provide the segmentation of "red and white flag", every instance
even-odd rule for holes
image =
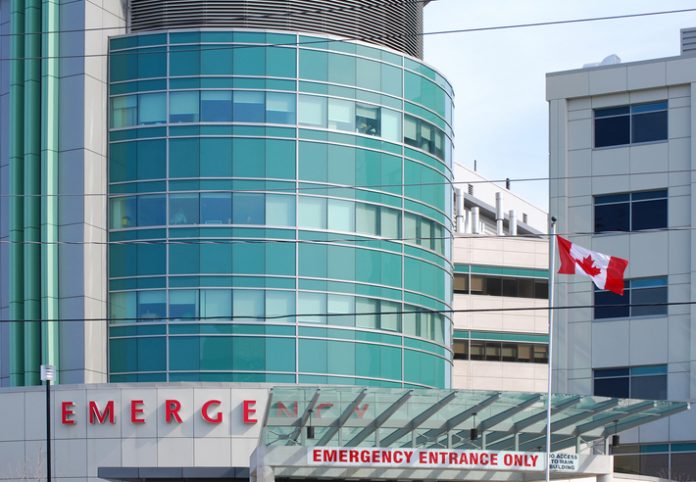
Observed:
[[[574,243],[560,236],[557,236],[561,265],[558,274],[574,274],[578,272],[591,278],[598,288],[610,291],[620,295],[624,294],[624,273],[629,261],[624,259],[589,250]]]

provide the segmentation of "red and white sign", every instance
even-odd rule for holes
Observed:
[[[315,466],[333,466],[344,467],[359,466],[399,468],[435,468],[518,471],[545,471],[545,457],[544,453],[473,450],[434,450],[399,448],[355,448],[333,447],[310,447],[307,452],[307,464]],[[563,467],[555,467],[556,471],[577,472],[579,460],[577,454],[563,454],[565,463]],[[561,454],[551,454],[552,461]]]

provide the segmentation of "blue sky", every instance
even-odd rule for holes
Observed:
[[[578,68],[587,63],[600,61],[609,54],[617,54],[624,62],[679,55],[680,28],[696,27],[696,12],[529,28],[442,35],[426,35],[425,40],[425,61],[437,68],[450,80],[455,90],[455,160],[471,168],[477,158],[479,172],[490,179],[548,177],[548,110],[545,98],[545,73]],[[436,0],[425,8],[424,32],[637,13],[696,8],[694,0]],[[542,208],[547,209],[548,186],[546,182],[512,182],[512,189]]]

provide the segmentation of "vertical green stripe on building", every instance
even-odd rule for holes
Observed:
[[[23,180],[24,118],[24,70],[23,66],[24,50],[24,0],[13,0],[11,4],[11,27],[10,48],[11,52],[10,71],[10,109],[9,118],[14,121],[9,124],[10,136],[9,148],[10,164],[10,211],[9,215],[10,247],[10,272],[9,279],[10,301],[10,319],[16,321],[10,325],[10,385],[15,386],[24,386],[24,324],[21,322],[24,318],[23,242],[24,238],[23,222],[24,202],[23,194],[24,184]]]
[[[44,32],[42,46],[42,101],[41,110],[42,120],[41,157],[42,213],[41,217],[42,231],[42,265],[41,296],[42,306],[41,313],[43,319],[59,319],[58,290],[58,196],[59,106],[59,6],[57,0],[44,0],[43,4],[42,27]],[[58,347],[59,323],[44,323],[43,328],[44,351],[43,359],[56,368],[54,383],[60,383]]]
[[[41,322],[32,320],[41,320],[41,193],[41,72],[42,30],[41,19],[42,7],[41,0],[26,0],[25,9],[24,104],[24,195],[24,276],[25,364],[24,369],[25,385],[34,385],[40,383],[39,368],[41,361]]]

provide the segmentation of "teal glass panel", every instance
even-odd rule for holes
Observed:
[[[200,91],[181,91],[179,92],[171,92],[169,96],[170,105],[169,108],[169,123],[178,123],[199,122],[199,103]]]
[[[265,305],[264,302],[264,291],[260,290],[244,289],[237,289],[233,291],[233,301],[232,305],[234,318],[239,321],[263,321]]]
[[[328,257],[327,246],[323,245],[305,244],[300,244],[299,249],[299,272],[300,276],[315,277],[320,277],[325,278],[327,275],[327,271]]]
[[[326,313],[327,307],[327,298],[326,294],[321,293],[303,292],[298,293],[298,304],[297,306],[298,322],[303,323],[325,323],[326,319],[322,314]]]
[[[328,220],[328,229],[334,231],[355,232],[355,204],[351,201],[347,201],[332,199],[328,199],[328,206],[327,216]]]
[[[123,128],[137,125],[138,121],[138,95],[126,95],[124,96],[113,97],[111,100],[111,128]]]
[[[295,292],[293,291],[266,290],[265,305],[266,323],[293,323],[295,319],[294,317],[295,309]]]
[[[311,181],[327,181],[327,168],[328,146],[323,143],[308,142],[301,141],[299,148],[299,173],[300,179]]]
[[[167,60],[166,49],[165,47],[154,48],[140,49],[138,55],[138,78],[144,78],[165,77],[166,75]]]
[[[233,193],[233,213],[232,215],[234,224],[255,225],[261,225],[265,223],[265,200],[263,194],[245,193]]]
[[[327,201],[325,198],[304,196],[300,196],[298,203],[298,212],[297,216],[298,220],[298,225],[301,227],[311,229],[325,229],[327,225]]]
[[[410,258],[405,258],[404,263],[405,268],[404,287],[407,289],[430,295],[438,299],[445,299],[445,277],[448,276],[447,272],[433,265]]]
[[[356,85],[357,60],[353,56],[330,53],[328,55],[328,81],[334,83],[352,85]],[[320,81],[324,79],[316,79]]]
[[[198,194],[196,193],[186,194],[170,194],[169,199],[169,224],[172,225],[198,224]]]
[[[229,337],[218,337],[202,336],[200,339],[200,370],[230,370],[235,368],[234,363],[233,338]]]
[[[166,141],[162,139],[155,140],[137,141],[137,179],[161,179],[166,177]]]
[[[161,337],[155,337],[151,338],[127,339],[118,339],[110,341],[110,366],[111,372],[154,371],[164,370],[166,368],[165,349],[165,339]]]
[[[279,195],[267,194],[265,199],[266,203],[266,224],[270,226],[286,226],[291,227],[295,225],[295,195]]]
[[[219,45],[212,44],[210,45],[200,45],[201,67],[201,75],[234,75],[233,60],[235,48],[231,45]]]
[[[200,272],[200,244],[178,244],[174,243],[169,245],[169,274],[196,274]],[[112,262],[112,270],[114,266]]]
[[[296,145],[294,141],[272,139],[268,139],[265,144],[266,166],[266,177],[273,179],[295,179]]]
[[[399,68],[384,64],[380,64],[381,72],[381,91],[385,93],[397,96],[402,96],[402,70]]]
[[[254,139],[234,138],[232,154],[233,165],[232,165],[234,177],[254,177],[261,178],[265,177],[265,165],[266,153],[265,151],[266,145],[263,139]]]
[[[110,229],[118,229],[135,227],[136,215],[136,197],[133,196],[110,198]]]
[[[266,56],[266,75],[273,77],[288,77],[292,78],[296,77],[296,48],[272,47],[267,47]]]
[[[376,378],[383,378],[400,380],[402,376],[402,371],[401,350],[397,348],[357,343],[356,346],[356,366],[355,375]]]
[[[235,75],[258,75],[260,76],[265,74],[266,58],[266,54],[267,48],[260,46],[236,46],[232,49],[233,57],[234,71]]]
[[[229,319],[232,315],[232,292],[228,290],[205,289],[200,291],[200,314],[202,319],[214,319],[218,318],[223,319]]]
[[[164,195],[145,195],[137,197],[137,226],[161,226],[166,224],[166,199]]]
[[[232,176],[233,139],[229,138],[200,138],[200,177],[228,177]]]
[[[232,273],[232,249],[228,243],[223,243],[219,244],[200,244],[200,269],[201,273],[221,274]]]
[[[404,350],[404,372],[406,380],[410,382],[426,385],[432,387],[445,387],[445,376],[444,372],[445,364],[444,360],[435,356],[425,353],[408,350]]]
[[[180,139],[169,139],[169,176],[174,178],[179,177],[196,177],[200,176],[200,140],[197,138],[184,138]]]
[[[232,122],[232,91],[202,91],[201,96],[200,117],[202,122]]]
[[[233,264],[235,274],[265,274],[265,248],[264,243],[259,243],[247,244],[241,243],[235,245],[233,249]]]
[[[170,72],[170,76],[188,76],[199,75],[201,67],[200,65],[201,59],[200,51],[198,47],[189,45],[187,46],[170,46],[170,62],[169,66]]]
[[[199,315],[198,304],[198,290],[169,290],[169,318],[173,321],[189,321],[194,319]]]
[[[272,124],[294,124],[296,116],[295,115],[296,110],[295,106],[296,102],[296,97],[294,94],[275,92],[266,92],[266,122]]]
[[[335,279],[352,280],[356,279],[356,264],[359,262],[358,257],[354,248],[334,246],[329,246],[327,252],[326,269],[328,278]]]
[[[235,91],[233,97],[233,117],[235,122],[250,122],[259,123],[264,122],[265,114],[265,100],[263,92],[245,91]]]
[[[159,244],[140,244],[136,246],[137,258],[137,275],[161,275],[166,273],[166,246],[163,242]],[[132,259],[127,262],[132,263]]]
[[[351,147],[329,145],[327,155],[327,178],[328,182],[347,186],[351,186],[355,185],[356,174],[355,157],[355,149]]]
[[[382,85],[381,78],[381,72],[380,63],[365,59],[357,59],[357,80],[356,85],[359,87],[371,90],[379,91]]]
[[[232,197],[231,193],[201,193],[200,198],[200,223],[213,225],[220,224],[232,224]]]
[[[169,354],[170,352],[169,367],[170,370],[189,370],[196,371],[200,369],[200,342],[198,337],[171,336],[169,340]]]
[[[118,292],[109,294],[109,315],[111,323],[134,323],[136,316],[136,292]]]
[[[286,243],[265,243],[266,268],[266,274],[271,275],[278,275],[295,276],[295,249],[294,244]]]
[[[327,98],[325,97],[305,95],[298,95],[297,120],[298,124],[303,125],[317,127],[327,127]]]
[[[151,93],[147,94],[142,94],[138,95],[138,124],[143,125],[161,124],[166,122],[166,93]]]
[[[317,80],[324,81],[328,80],[328,54],[324,52],[300,49],[299,56],[300,73],[300,78],[312,80]]]
[[[132,180],[136,179],[137,173],[137,142],[121,142],[119,143],[110,143],[109,148],[109,182],[119,182]]]
[[[114,278],[131,276],[135,276],[137,272],[135,263],[133,261],[137,259],[136,245],[128,244],[109,244],[110,277]]]
[[[112,52],[109,58],[110,66],[110,78],[111,82],[115,82],[134,79],[138,78],[138,56],[137,51],[125,51],[123,52]]]

